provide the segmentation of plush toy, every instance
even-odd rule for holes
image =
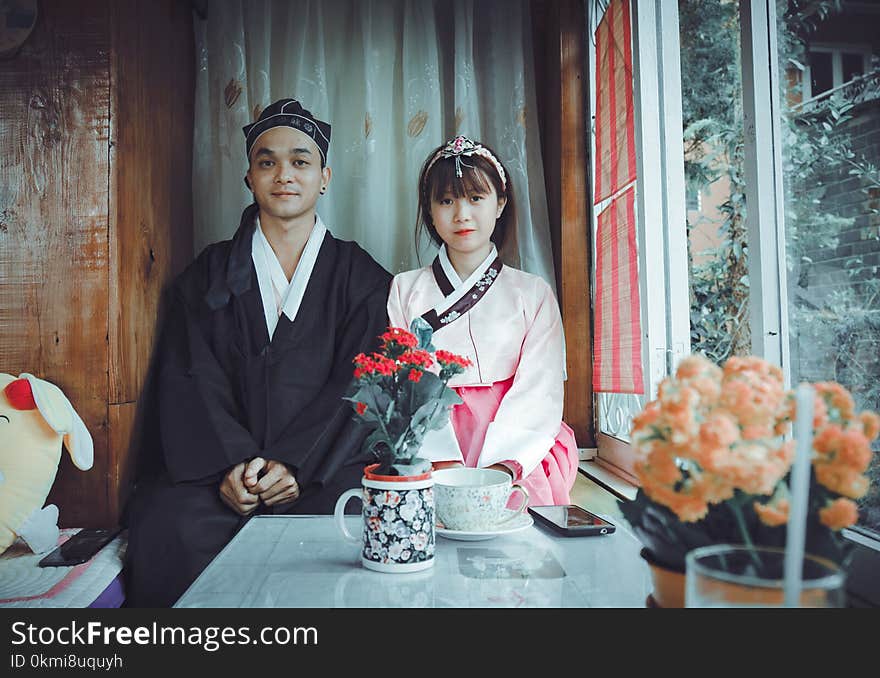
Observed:
[[[61,390],[53,384],[26,373],[17,378],[0,372],[0,553],[4,552],[18,536],[37,554],[53,549],[58,539],[58,508],[53,504],[42,507],[55,479],[61,456],[62,441],[69,452],[76,467],[82,470],[91,468],[93,461],[93,441],[83,422]]]

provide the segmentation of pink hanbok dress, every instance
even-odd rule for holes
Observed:
[[[550,286],[540,277],[500,264],[495,249],[467,280],[462,281],[452,267],[443,247],[432,265],[396,275],[392,283],[388,304],[389,319],[393,326],[409,328],[417,317],[427,320],[434,329],[433,346],[467,357],[473,364],[449,383],[464,401],[452,409],[449,423],[442,429],[426,434],[420,455],[432,461],[459,461],[470,467],[486,467],[500,463],[514,471],[514,480],[529,492],[529,505],[567,504],[578,469],[578,448],[571,428],[562,421],[564,370],[564,350],[562,324],[557,302]]]

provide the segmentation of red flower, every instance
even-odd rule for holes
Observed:
[[[423,433],[413,414],[428,405],[448,416],[449,405],[442,405],[451,391],[448,380],[473,363],[466,358],[447,351],[432,352],[419,347],[419,339],[407,330],[391,326],[379,338],[381,343],[378,350],[369,354],[360,353],[353,358],[356,395],[350,399],[364,426],[374,429],[375,449],[384,473],[391,474],[391,466],[396,460],[412,458],[414,444],[419,444]],[[406,381],[416,385],[424,379],[428,387],[406,387]],[[371,406],[356,399],[362,397],[370,400]],[[435,372],[433,366],[439,362],[441,368]]]
[[[433,364],[433,360],[428,352],[420,349],[407,351],[398,358],[399,363],[408,364],[427,368]]]
[[[365,375],[372,375],[376,370],[376,364],[374,360],[362,353],[358,354],[352,361],[358,366],[354,371],[354,378],[360,378]]]
[[[457,365],[463,368],[469,367],[473,363],[468,359],[444,350],[437,350],[435,354],[438,361],[442,366]]]
[[[362,353],[356,356],[353,361],[358,366],[354,371],[354,378],[360,378],[365,375],[370,376],[378,373],[384,376],[389,376],[398,370],[397,362],[375,352],[372,356],[367,356]]]
[[[405,329],[394,327],[389,327],[387,331],[379,337],[383,342],[383,347],[387,348],[390,343],[395,342],[407,348],[413,348],[418,345],[418,341],[416,337]]]
[[[374,354],[374,360],[375,370],[384,376],[390,376],[399,368],[395,361],[375,352]]]

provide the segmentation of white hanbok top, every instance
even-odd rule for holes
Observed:
[[[435,331],[432,341],[435,347],[456,353],[469,359],[473,365],[449,381],[451,387],[471,387],[488,386],[513,377],[513,381],[489,427],[477,466],[484,467],[515,460],[522,468],[522,476],[528,475],[550,451],[561,426],[564,388],[564,336],[558,304],[551,288],[542,278],[504,265],[485,293],[470,309]],[[391,325],[409,329],[413,320],[431,309],[442,311],[465,293],[470,293],[497,255],[494,250],[476,272],[465,281],[456,276],[443,247],[438,256],[444,273],[455,289],[450,295],[443,295],[431,266],[398,274],[393,280],[388,301],[388,312]],[[421,456],[433,461],[464,460],[450,423],[443,429],[425,435]]]
[[[281,314],[286,315],[291,321],[295,320],[327,229],[318,215],[292,277],[289,281],[276,255],[264,233],[258,215],[255,217],[256,228],[252,242],[252,257],[263,304],[268,333],[271,340]]]

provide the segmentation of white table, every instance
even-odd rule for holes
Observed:
[[[353,608],[402,607],[488,608],[495,607],[643,607],[651,587],[649,568],[638,555],[641,545],[624,525],[608,536],[566,538],[534,525],[520,532],[483,541],[456,541],[437,536],[434,568],[411,574],[387,574],[366,570],[360,563],[360,546],[344,540],[330,516],[316,516],[259,516],[250,520],[182,596],[174,607],[226,607]],[[361,516],[346,516],[351,531],[359,535]]]

